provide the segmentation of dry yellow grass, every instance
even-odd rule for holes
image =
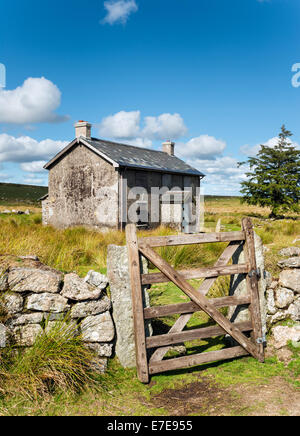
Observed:
[[[43,226],[41,222],[41,210],[37,208],[35,213],[29,216],[21,215],[0,215],[0,254],[25,255],[33,254],[39,256],[40,260],[48,265],[63,271],[75,271],[83,276],[91,268],[105,272],[107,248],[110,244],[125,245],[125,232],[113,231],[105,233],[86,229],[82,227],[60,230]],[[218,220],[221,220],[221,231],[232,231],[239,230],[241,226],[241,221],[244,216],[251,216],[256,231],[261,237],[268,250],[266,254],[266,265],[272,273],[277,274],[278,250],[287,246],[294,245],[300,246],[300,221],[295,216],[288,219],[273,221],[268,219],[269,211],[265,209],[241,204],[238,198],[208,198],[205,203],[205,226],[208,231],[214,231]],[[182,247],[162,249],[163,256],[177,267],[196,264],[211,265],[222,250],[221,244],[210,244],[205,246]],[[174,234],[174,230],[161,227],[155,230],[139,232],[140,235],[155,235]],[[299,242],[293,242],[298,238]]]

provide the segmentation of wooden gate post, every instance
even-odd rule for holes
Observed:
[[[129,262],[129,269],[131,280],[132,299],[133,317],[135,333],[135,343],[136,353],[137,371],[139,380],[144,383],[149,383],[149,374],[147,358],[146,341],[144,318],[144,311],[143,298],[142,296],[140,255],[138,249],[138,244],[135,224],[128,224],[126,227],[126,234]]]
[[[250,218],[244,218],[242,222],[242,226],[245,233],[245,238],[244,254],[246,263],[248,263],[250,271],[247,275],[246,279],[248,291],[250,295],[251,299],[250,310],[253,329],[252,335],[257,347],[258,359],[260,362],[264,362],[264,343],[262,330],[262,326],[260,306],[258,282],[258,275],[255,251],[254,232],[252,223]]]

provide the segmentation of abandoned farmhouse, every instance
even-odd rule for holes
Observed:
[[[59,228],[81,225],[102,229],[122,229],[129,222],[134,221],[130,217],[130,207],[134,204],[138,218],[134,220],[137,225],[152,228],[161,224],[170,225],[188,233],[198,232],[199,228],[200,192],[200,185],[203,174],[175,156],[175,144],[170,141],[164,142],[162,152],[134,146],[116,143],[91,137],[91,124],[81,121],[75,124],[76,138],[43,167],[49,171],[49,186],[48,195],[42,199],[43,217],[43,223],[52,225]],[[189,220],[186,218],[187,196],[190,200]],[[134,195],[136,187],[142,189],[142,194]],[[165,191],[156,191],[153,195],[153,188],[165,188]]]

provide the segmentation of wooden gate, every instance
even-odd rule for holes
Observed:
[[[137,238],[135,224],[127,224],[126,231],[131,281],[136,350],[137,369],[139,380],[144,383],[148,383],[150,375],[161,372],[194,366],[204,363],[234,358],[240,356],[251,355],[260,361],[264,362],[264,342],[262,331],[258,285],[258,273],[255,256],[254,235],[252,224],[248,217],[242,220],[242,231],[185,235]],[[230,242],[218,260],[214,267],[191,269],[177,271],[160,256],[153,248],[159,247],[209,243]],[[220,350],[163,360],[170,346],[190,340],[201,339],[224,335],[229,334],[239,345]],[[171,281],[190,298],[191,302],[156,307],[144,308],[142,286],[157,283],[162,283]],[[238,298],[234,296],[209,299],[206,296],[218,277],[245,273],[248,292],[247,296]],[[181,314],[171,329],[168,334],[146,337],[145,330],[145,320],[166,316],[172,314]],[[239,305],[248,305],[251,316],[251,322],[232,323],[223,314],[219,312],[218,308]],[[204,311],[218,324],[215,326],[183,331],[194,312]],[[140,260],[142,254],[159,269],[161,273],[141,274]],[[244,252],[245,264],[228,265],[233,255],[242,244]],[[195,289],[187,280],[205,278],[199,289]],[[156,349],[148,360],[147,353],[148,349]],[[246,336],[244,332],[251,332],[251,337]]]

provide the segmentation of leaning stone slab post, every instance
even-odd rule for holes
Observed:
[[[264,336],[267,332],[266,321],[266,299],[265,297],[269,272],[265,271],[264,254],[264,249],[261,238],[255,233],[254,234],[255,250],[257,266],[260,272],[260,277],[258,281],[260,305],[262,324],[262,329]],[[241,297],[248,295],[248,291],[246,281],[246,274],[239,274],[231,277],[230,290],[229,294],[232,296]],[[229,307],[228,317],[231,322],[237,323],[251,320],[248,306],[241,306]],[[241,264],[245,262],[243,247],[241,246],[232,257],[233,264]]]
[[[113,312],[112,314],[116,330],[116,354],[122,366],[126,368],[132,368],[136,366],[135,342],[132,305],[131,288],[129,269],[128,251],[126,246],[109,245],[108,249],[107,262],[107,271],[110,287]],[[150,306],[149,297],[147,290],[147,286],[143,287],[144,304],[145,308]],[[145,321],[146,336],[152,335],[151,321]],[[142,273],[148,273],[148,265],[146,259],[142,258]]]

